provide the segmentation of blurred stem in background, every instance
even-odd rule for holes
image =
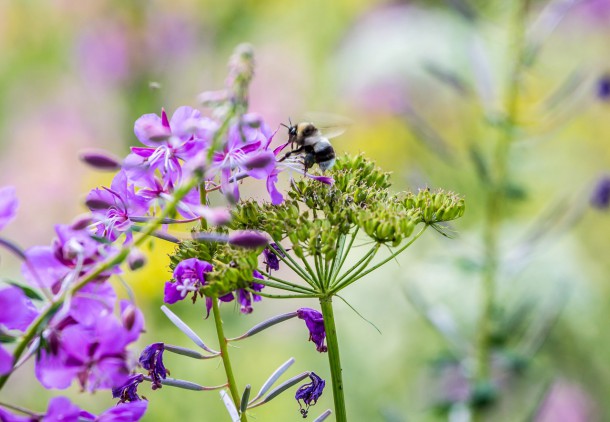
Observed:
[[[499,129],[499,134],[490,170],[495,171],[494,176],[487,185],[483,239],[485,253],[484,258],[484,269],[482,279],[481,305],[478,334],[477,350],[475,394],[472,401],[472,413],[474,422],[481,420],[483,407],[495,396],[491,380],[492,336],[495,289],[497,279],[499,255],[498,244],[500,225],[503,214],[509,181],[508,166],[510,147],[516,136],[516,127],[519,115],[519,101],[525,42],[526,20],[531,0],[520,0],[516,5],[514,20],[509,34],[512,50],[512,61],[505,92],[504,114]]]

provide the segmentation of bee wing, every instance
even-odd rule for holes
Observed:
[[[333,138],[342,134],[346,131],[347,128],[353,124],[352,120],[346,117],[329,113],[313,112],[307,112],[304,117],[306,121],[311,121],[322,133],[325,138]]]

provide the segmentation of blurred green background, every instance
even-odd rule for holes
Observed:
[[[394,190],[440,187],[466,195],[467,213],[453,227],[455,240],[429,232],[396,263],[366,277],[345,292],[344,299],[380,330],[381,334],[339,300],[336,308],[348,411],[352,421],[467,421],[469,416],[460,402],[468,388],[463,373],[470,363],[480,309],[482,235],[485,186],[472,160],[491,153],[511,62],[513,1],[376,1],[372,0],[300,1],[135,1],[0,0],[0,185],[15,185],[21,202],[18,218],[4,233],[26,247],[51,242],[54,223],[67,223],[84,210],[83,198],[90,188],[109,183],[111,176],[93,172],[77,160],[83,148],[103,148],[122,156],[134,145],[133,123],[141,114],[195,104],[198,92],[223,87],[228,56],[240,41],[254,44],[257,66],[251,93],[251,110],[260,113],[272,128],[313,111],[346,116],[354,122],[346,133],[332,142],[338,153],[364,153],[393,175]],[[610,70],[610,0],[569,1],[531,2],[527,20],[527,41],[539,47],[535,61],[525,69],[521,82],[519,132],[508,156],[511,194],[500,225],[500,267],[496,291],[494,376],[500,386],[498,402],[485,416],[493,421],[599,421],[610,419],[610,333],[605,324],[610,320],[609,246],[610,214],[589,209],[589,196],[597,178],[610,170],[610,102],[596,95],[598,80]],[[297,359],[291,375],[309,369],[328,379],[327,357],[316,352],[302,321],[293,320],[265,332],[231,350],[239,383],[251,383],[255,392],[273,370],[292,355]],[[189,340],[170,324],[160,311],[163,284],[170,276],[166,257],[172,248],[155,242],[147,268],[129,276],[147,319],[147,332],[134,351],[158,341],[190,347]],[[215,421],[228,419],[217,393],[193,393],[167,387],[154,392],[145,384],[140,391],[151,401],[145,420]],[[2,400],[43,411],[51,394],[36,384],[31,366],[25,366],[2,393]],[[222,312],[231,337],[268,317],[317,303],[262,301],[250,316],[240,316],[230,304]],[[208,385],[222,384],[223,372],[216,362],[195,362],[169,354],[166,364],[173,376]],[[251,413],[259,421],[297,420],[301,417],[290,393]],[[172,308],[213,345],[215,335],[200,309],[183,302]],[[72,389],[67,394],[86,409],[96,412],[114,404],[109,394],[99,392],[92,397]],[[333,405],[330,387],[311,413],[312,417]],[[3,256],[2,272],[16,277],[19,264]],[[455,344],[464,346],[460,367],[455,365]],[[251,184],[250,196],[266,196]],[[523,357],[522,344],[537,354]]]

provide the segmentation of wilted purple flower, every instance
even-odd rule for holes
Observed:
[[[173,275],[175,282],[166,282],[165,286],[164,299],[166,303],[171,304],[184,299],[191,291],[196,295],[198,291],[205,283],[205,274],[212,271],[214,267],[209,263],[195,258],[191,258],[182,261],[175,267]]]
[[[610,205],[610,177],[604,175],[597,183],[593,191],[590,201],[592,206],[599,209],[607,209]]]
[[[597,94],[598,98],[604,101],[609,101],[610,99],[610,74],[606,74],[599,79],[597,83]]]
[[[145,348],[140,355],[139,362],[142,367],[147,370],[149,375],[152,379],[152,390],[157,389],[162,387],[161,379],[166,379],[168,372],[163,363],[164,343],[153,343]]]
[[[219,300],[226,302],[232,302],[237,296],[237,301],[240,305],[240,312],[244,314],[249,314],[253,312],[252,301],[257,302],[262,300],[261,296],[244,289],[237,289],[237,290],[220,297]],[[259,293],[265,286],[260,283],[253,282],[250,283],[250,288]],[[253,278],[255,278],[263,280],[264,278],[258,271],[254,270],[253,273]]]
[[[264,259],[263,263],[267,265],[266,269],[269,274],[271,270],[275,271],[279,270],[279,265],[280,261],[278,257],[279,254],[282,258],[286,256],[279,248],[276,243],[270,243],[263,251]]]
[[[327,351],[327,347],[324,343],[326,335],[325,330],[323,316],[319,311],[309,308],[301,308],[297,310],[297,317],[304,320],[310,333],[310,337],[309,340],[315,342],[317,351],[322,353]]]
[[[93,214],[98,220],[96,224],[98,235],[105,237],[112,241],[116,240],[121,233],[125,233],[128,240],[131,240],[132,234],[129,230],[133,224],[129,217],[138,216],[144,216],[148,211],[148,199],[140,195],[136,194],[134,186],[129,184],[125,171],[120,171],[115,176],[110,188],[96,189],[92,190],[87,196],[86,202]]]
[[[311,382],[307,384],[303,385],[296,391],[295,398],[299,404],[300,408],[300,411],[304,418],[307,417],[308,410],[310,406],[315,405],[317,401],[322,394],[325,386],[325,380],[322,379],[313,372],[312,371],[309,375]],[[302,405],[305,405],[305,409],[304,410]],[[301,405],[301,399],[304,402]]]
[[[137,392],[138,385],[143,382],[144,378],[143,374],[134,374],[129,377],[126,383],[118,387],[112,389],[113,398],[119,398],[119,403],[131,402],[136,401],[140,401],[141,399]]]
[[[14,219],[18,205],[18,203],[15,192],[15,188],[11,186],[7,187],[0,188],[0,230],[2,230],[10,221]]]
[[[0,290],[0,327],[4,327],[10,330],[16,330],[25,331],[30,324],[39,313],[33,304],[23,291],[17,287],[11,286],[4,289]],[[0,346],[0,375],[8,374],[12,369],[13,363],[12,355]]]

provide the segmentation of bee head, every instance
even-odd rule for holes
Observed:
[[[305,138],[310,137],[310,136],[315,135],[318,130],[312,123],[300,123],[297,127],[298,131],[304,139]]]

